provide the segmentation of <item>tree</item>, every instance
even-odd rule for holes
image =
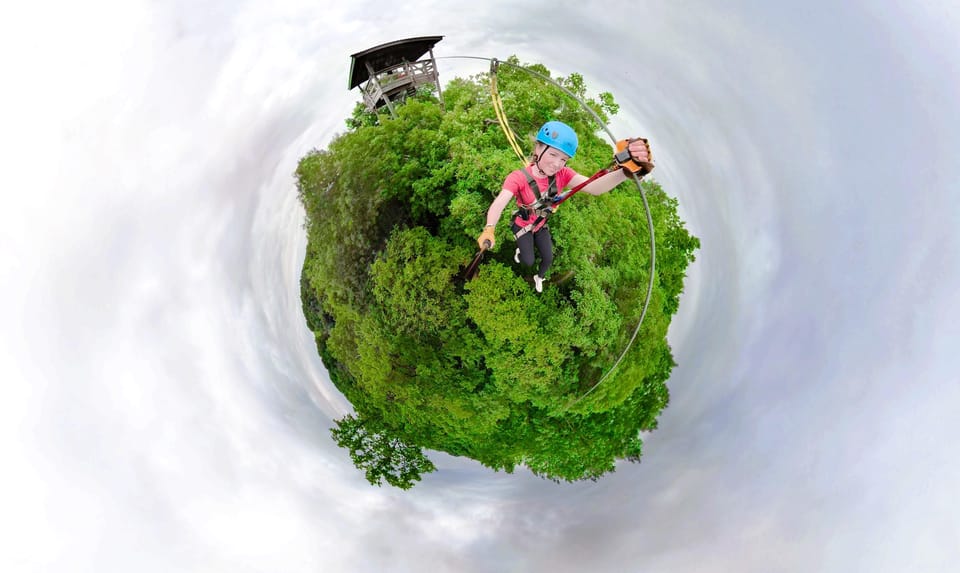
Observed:
[[[406,443],[383,427],[367,419],[350,415],[336,421],[337,427],[330,430],[337,445],[348,450],[355,465],[365,472],[366,479],[373,485],[380,486],[384,479],[391,485],[404,489],[411,489],[416,481],[420,481],[422,474],[429,473],[436,469],[434,465],[423,453],[419,447]]]
[[[650,265],[649,233],[642,199],[632,181],[599,198],[581,194],[564,204],[550,223],[556,251],[548,289],[537,296],[515,262],[505,211],[495,249],[487,253],[476,279],[465,283],[461,271],[476,251],[475,237],[483,225],[486,209],[517,161],[494,117],[486,73],[473,78],[456,78],[444,89],[445,109],[432,93],[420,93],[395,106],[396,116],[367,114],[359,105],[347,122],[348,131],[301,159],[296,172],[299,195],[306,213],[307,251],[302,274],[302,307],[332,381],[362,415],[341,419],[333,435],[372,482],[409,487],[432,465],[421,453],[424,448],[470,457],[495,470],[512,471],[521,464],[542,477],[558,480],[596,479],[615,468],[617,460],[638,460],[643,450],[639,432],[652,430],[669,399],[666,383],[675,364],[665,336],[699,241],[685,229],[675,202],[654,180],[643,183],[656,231],[657,270],[649,309],[635,341],[615,372],[597,387],[631,337],[645,299]],[[570,166],[585,175],[610,162],[611,146],[600,137],[592,115],[562,91],[511,66],[501,66],[497,84],[512,128],[531,148],[536,129],[549,118],[563,121],[577,129],[581,145]],[[590,98],[582,75],[556,79],[580,97],[604,120],[618,110],[611,94]],[[535,64],[534,70],[549,77],[549,69]]]

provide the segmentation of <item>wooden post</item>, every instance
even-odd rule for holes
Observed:
[[[365,62],[365,64],[369,74],[369,81],[375,84],[382,98],[386,103],[390,111],[391,117],[396,117],[393,105],[388,95],[383,90],[378,80],[376,72],[373,70],[372,66],[369,62]],[[370,110],[375,112],[376,105],[374,103],[374,110]]]
[[[433,73],[435,82],[438,92],[438,97],[440,101],[441,109],[445,111],[444,103],[439,78],[438,68],[437,68],[432,48],[429,49],[431,61],[433,68]]]

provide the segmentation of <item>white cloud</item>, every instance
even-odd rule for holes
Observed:
[[[870,75],[843,76],[807,56],[835,57],[789,24],[795,14],[774,10],[727,13],[722,20],[692,17],[702,6],[647,7],[640,26],[623,29],[579,6],[460,7],[429,1],[392,15],[360,5],[289,1],[280,3],[20,5],[0,26],[0,62],[14,80],[0,107],[0,151],[8,162],[0,220],[0,374],[6,383],[0,406],[0,445],[5,460],[0,535],[15,541],[0,557],[9,570],[422,570],[488,571],[510,569],[683,570],[705,565],[713,571],[951,569],[956,563],[956,465],[941,447],[958,430],[948,406],[956,402],[954,353],[958,248],[952,224],[960,216],[947,191],[956,162],[948,107],[936,123],[923,112],[909,118],[903,163],[922,176],[926,188],[905,219],[898,214],[903,188],[851,186],[860,176],[902,178],[900,167],[884,164],[865,174],[876,140],[852,148],[865,119],[887,117],[914,102],[955,106],[956,80],[934,81],[924,60],[905,56],[887,69],[923,90],[876,94],[859,108],[830,107],[846,94],[870,91]],[[345,91],[349,54],[384,41],[420,34],[444,34],[436,55],[518,56],[566,66],[614,92],[624,109],[625,130],[635,123],[656,139],[662,183],[680,197],[692,228],[703,240],[690,295],[672,339],[681,365],[670,382],[672,400],[640,466],[627,464],[598,484],[555,485],[525,474],[491,474],[470,461],[437,455],[441,470],[409,492],[370,487],[328,436],[329,424],[350,407],[327,381],[299,312],[298,276],[304,245],[291,174],[298,156],[338,132],[358,95]],[[867,17],[849,9],[836,16],[857,31],[881,25],[904,55],[943,54],[957,19],[916,17],[905,33],[876,13]],[[575,52],[553,52],[529,27],[539,19],[562,31]],[[637,75],[619,71],[614,57],[627,44],[647,66]],[[797,163],[793,146],[818,143],[814,172]],[[446,59],[441,77],[484,70]],[[797,75],[785,72],[782,62],[813,66]],[[836,203],[849,218],[819,215]]]

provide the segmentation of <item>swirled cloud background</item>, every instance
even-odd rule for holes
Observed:
[[[0,211],[0,444],[4,468],[0,493],[0,566],[6,571],[954,571],[960,564],[960,468],[954,444],[960,395],[960,239],[960,10],[953,2],[610,2],[440,2],[154,2],[97,0],[82,4],[44,1],[6,6],[0,24],[2,204]],[[332,420],[351,410],[326,377],[300,313],[298,277],[305,244],[292,176],[298,158],[340,132],[359,95],[346,90],[350,54],[386,41],[443,34],[436,56],[471,55],[541,62],[559,74],[582,73],[593,91],[612,91],[622,108],[612,127],[617,136],[646,135],[659,158],[655,176],[680,202],[682,214],[703,245],[669,336],[679,365],[669,383],[672,399],[639,465],[627,464],[597,483],[553,484],[526,474],[495,474],[470,461],[431,452],[440,469],[409,492],[370,487],[328,436]],[[445,59],[438,65],[442,81],[484,71],[476,61]]]

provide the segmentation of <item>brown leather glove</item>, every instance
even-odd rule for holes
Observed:
[[[650,172],[654,169],[653,156],[648,140],[644,138],[637,138],[633,139],[627,139],[618,141],[616,145],[616,152],[614,156],[615,160],[619,166],[623,168],[624,172],[628,177],[632,174],[642,177]],[[647,150],[648,157],[647,161],[638,161],[631,155],[628,148],[629,144],[638,139],[644,142]]]
[[[478,244],[481,250],[492,248],[495,244],[495,236],[494,227],[490,226],[486,226],[483,231],[478,238]]]

